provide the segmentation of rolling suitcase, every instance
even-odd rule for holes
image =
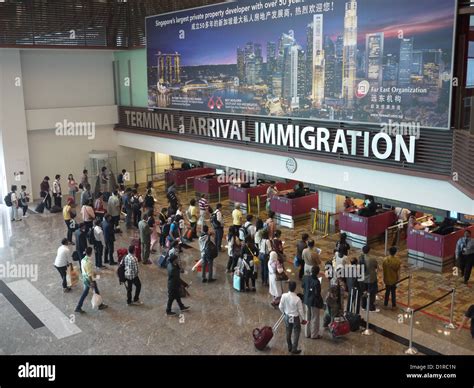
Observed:
[[[140,239],[136,238],[135,238],[131,240],[131,246],[132,244],[135,248],[135,256],[137,257],[138,261],[141,261],[142,257],[141,256],[141,244]]]
[[[128,253],[128,250],[125,248],[119,248],[117,251],[117,256],[118,262],[119,264]]]
[[[35,212],[42,214],[44,213],[45,205],[45,203],[46,197],[44,197],[43,201],[39,203],[35,209]]]
[[[348,334],[351,330],[349,322],[345,317],[335,317],[333,323],[332,321],[329,325],[329,330],[333,338],[335,338]]]
[[[254,345],[259,350],[264,350],[265,348],[273,337],[284,318],[284,314],[282,314],[273,327],[266,326],[260,329],[256,327],[253,331]]]
[[[344,316],[347,320],[349,323],[350,329],[353,333],[354,332],[359,330],[361,325],[361,317],[360,315],[356,313],[358,300],[358,296],[359,290],[356,288],[352,288],[351,290],[349,310],[345,312]],[[353,297],[355,292],[355,301]]]
[[[50,213],[60,213],[62,212],[62,208],[58,206],[53,206],[52,208],[51,206]]]

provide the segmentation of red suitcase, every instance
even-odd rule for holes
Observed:
[[[266,326],[260,329],[256,327],[253,331],[254,345],[259,350],[264,350],[265,348],[273,337],[276,331],[283,320],[284,315],[283,313],[273,327]]]
[[[135,253],[134,251],[135,257],[139,260],[137,261],[141,261],[141,244],[140,239],[135,238],[131,240],[131,246],[132,244],[135,248]]]
[[[344,317],[336,317],[333,322],[329,324],[329,330],[332,335],[333,338],[335,338],[348,334],[351,330],[349,321]]]
[[[117,255],[118,263],[120,263],[124,257],[128,254],[128,250],[125,248],[121,248],[117,250]]]

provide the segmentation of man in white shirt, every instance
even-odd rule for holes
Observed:
[[[104,234],[101,226],[102,222],[101,220],[95,220],[95,225],[93,230],[94,236],[94,240],[95,262],[95,266],[99,269],[105,268],[107,267],[103,265],[102,257],[105,244]]]
[[[54,265],[60,274],[62,279],[63,292],[68,292],[72,289],[67,285],[67,281],[66,277],[67,273],[67,267],[68,265],[72,266],[71,255],[69,248],[69,242],[67,238],[65,238],[61,241],[61,245],[57,251],[57,255],[55,259]]]
[[[246,221],[243,226],[239,229],[239,239],[243,242],[248,235],[250,235],[253,240],[256,232],[256,226],[252,224],[253,219],[253,215],[249,214],[246,217]]]
[[[301,299],[295,294],[296,286],[296,282],[290,280],[289,285],[289,292],[283,294],[280,301],[279,306],[280,311],[285,315],[286,332],[288,348],[288,351],[293,354],[299,354],[302,352],[298,348],[298,343],[301,330],[301,324],[305,325],[303,305]],[[293,333],[293,339],[291,338]]]
[[[109,197],[107,205],[107,213],[111,215],[112,219],[112,223],[114,227],[114,229],[118,227],[120,219],[121,210],[120,205],[120,201],[118,195],[118,191],[114,190],[111,196]]]
[[[58,207],[62,207],[62,199],[61,201],[62,195],[60,183],[60,176],[58,173],[55,177],[55,181],[53,182],[53,186],[52,190],[54,201],[54,205]]]

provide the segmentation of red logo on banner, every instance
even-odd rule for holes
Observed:
[[[222,101],[221,97],[217,97],[217,100],[215,104],[217,108],[218,109],[220,110],[224,105]]]
[[[208,104],[209,109],[213,110],[215,106],[214,98],[212,97],[210,97]]]

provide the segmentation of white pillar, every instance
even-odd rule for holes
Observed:
[[[345,197],[343,196],[328,192],[318,191],[319,198],[318,203],[319,203],[318,207],[320,211],[326,212],[335,213],[343,211],[344,205]],[[335,217],[330,217],[330,225],[334,226]]]
[[[24,97],[23,90],[23,82],[21,69],[20,50],[0,49],[0,135],[2,139],[7,189],[9,191],[11,185],[16,184],[19,190],[21,185],[26,185],[28,191],[34,196],[39,194],[39,187],[31,187],[31,177],[28,144]],[[23,172],[19,180],[15,180],[15,173]],[[0,163],[4,163],[1,159]]]

